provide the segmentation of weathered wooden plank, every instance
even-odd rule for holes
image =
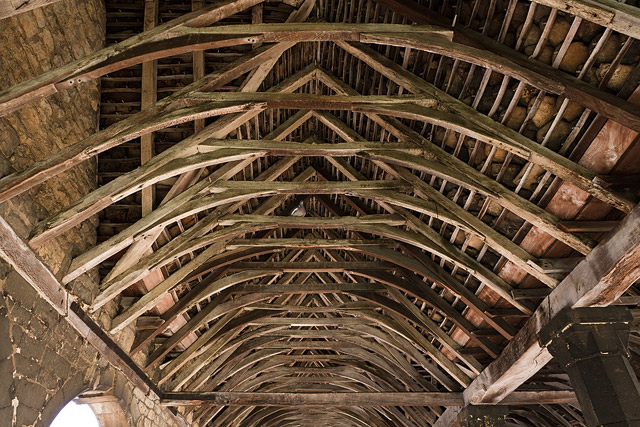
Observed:
[[[414,255],[413,259],[382,248],[374,249],[364,250],[379,258],[390,260],[445,287],[461,297],[464,302],[507,338],[510,339],[515,333],[514,328],[502,319],[495,322],[486,312],[488,308],[484,302],[454,279],[437,264],[429,259],[420,255]],[[474,329],[466,319],[455,311],[429,288],[424,286],[422,281],[416,281],[415,286],[423,291],[413,294],[424,299],[424,294],[432,296],[424,300],[446,314],[471,337],[470,331]],[[339,171],[352,180],[362,179],[364,176],[359,172],[355,170],[347,163],[340,159],[331,158],[330,160]],[[435,250],[442,254],[442,245],[432,244],[430,251]],[[491,347],[487,347],[485,343],[480,343],[491,354],[497,355],[496,350]],[[395,206],[388,206],[382,201],[381,205],[390,212],[395,212]],[[395,280],[385,281],[389,285],[394,286]],[[520,305],[519,309],[525,309],[525,313],[529,311]],[[411,252],[412,247],[405,249]]]
[[[366,227],[371,226],[373,227],[384,224],[390,227],[405,225],[407,221],[397,215],[379,214],[367,215],[359,217],[303,217],[281,216],[265,216],[253,214],[232,214],[224,216],[218,225],[227,226],[241,223],[250,224],[277,224],[285,228],[342,228],[357,227],[361,226]]]
[[[178,108],[180,97],[192,90],[213,89],[225,84],[264,62],[278,57],[282,52],[280,45],[264,46],[264,47],[245,55],[218,72],[211,74],[156,103],[154,108],[137,113],[39,162],[23,171],[9,175],[0,179],[0,203],[25,191],[57,174],[74,166],[103,151],[151,131],[176,124],[175,113],[163,111]],[[206,137],[223,138],[230,132],[241,124],[254,117],[264,108],[253,106],[243,113],[223,117],[207,128],[206,132],[187,138],[191,141]],[[305,74],[309,74],[310,70],[303,70],[305,73],[296,74],[294,79],[288,79],[271,89],[276,90],[292,91],[305,82]],[[193,109],[182,109],[182,115],[192,113]],[[195,115],[191,117],[207,117]]]
[[[302,93],[262,92],[193,92],[185,96],[185,99],[210,102],[252,102],[265,103],[266,107],[272,109],[283,109],[290,108],[294,109],[351,110],[362,104],[386,105],[403,104],[413,104],[429,108],[434,108],[438,106],[438,99],[425,94],[415,95],[398,95],[394,96],[380,95],[355,96],[333,95],[321,95]]]
[[[433,33],[435,38],[451,38],[450,30],[428,26],[412,26],[388,24],[364,24],[296,23],[216,26],[207,28],[194,28],[201,23],[192,18],[205,16],[203,8],[92,54],[0,93],[0,115],[5,115],[36,99],[136,64],[165,57],[188,53],[197,50],[220,48],[244,44],[339,40],[348,40],[359,41],[366,32],[384,32],[378,37],[384,39],[386,34],[401,33]],[[224,0],[205,7],[210,11],[217,11],[216,18],[220,19],[259,3],[261,0],[246,0],[233,2],[229,0]]]
[[[541,262],[505,236],[504,236],[484,222],[473,215],[434,188],[424,182],[404,168],[400,167],[386,168],[383,165],[383,169],[396,174],[401,178],[412,184],[417,194],[424,198],[433,200],[440,207],[448,210],[451,214],[464,222],[460,224],[453,224],[472,232],[484,239],[489,246],[499,254],[503,256],[525,271],[538,279],[551,288],[557,286],[558,280],[544,273],[535,267]]]
[[[414,144],[402,143],[387,143],[383,144],[378,142],[362,141],[356,141],[344,143],[306,143],[302,142],[270,140],[265,138],[260,140],[245,139],[241,140],[222,140],[208,139],[201,142],[197,147],[202,151],[225,149],[233,148],[251,150],[268,150],[270,155],[279,155],[330,156],[353,156],[365,151],[388,150],[396,150],[416,155],[420,155],[424,150],[418,147]],[[311,112],[305,115],[305,120],[312,115]],[[299,127],[299,123],[295,128]]]
[[[370,270],[372,271],[385,270],[385,271],[394,269],[393,265],[383,262],[337,262],[333,261],[327,262],[306,262],[295,261],[291,262],[236,262],[229,267],[229,271],[240,271],[260,269],[269,269],[274,271],[291,272],[342,272],[356,270]]]
[[[219,181],[208,186],[207,191],[213,194],[223,194],[227,192],[254,192],[258,191],[262,194],[266,193],[281,194],[335,194],[342,193],[346,194],[353,193],[360,191],[391,190],[400,191],[410,189],[407,184],[398,180],[376,180],[372,181],[359,181],[353,182],[331,181],[311,181],[293,182],[277,181],[265,182],[243,181]]]
[[[179,369],[194,358],[197,354],[201,354],[198,362],[192,363],[179,374],[177,378],[173,381],[170,389],[177,389],[186,383],[193,375],[207,364],[212,356],[217,354],[223,348],[230,350],[232,346],[234,335],[243,327],[242,322],[236,319],[242,312],[238,310],[226,314],[216,322],[183,352],[162,369],[159,385],[165,382]],[[206,370],[213,372],[216,368],[212,365],[225,363],[222,357],[216,357],[214,363],[209,363]],[[285,274],[277,283],[284,284],[291,282],[296,277],[292,274]],[[256,330],[243,334],[241,339],[247,339],[251,336],[260,336],[264,330]],[[269,312],[259,311],[249,314],[250,319],[269,315]],[[292,259],[297,256],[297,252],[293,251],[285,257],[285,260]],[[281,303],[286,301],[286,296],[279,296],[273,303]],[[224,330],[229,325],[233,324],[232,320],[236,322],[231,329]],[[302,260],[309,260],[309,256],[303,256]]]
[[[30,245],[34,247],[38,246],[80,223],[96,213],[119,200],[140,190],[168,178],[185,172],[203,167],[240,161],[252,160],[260,156],[260,152],[249,152],[242,150],[225,149],[199,155],[190,150],[189,144],[183,145],[180,142],[130,173],[122,175],[84,197],[76,203],[61,211],[52,217],[42,221],[35,226],[30,237]],[[185,155],[189,155],[188,167],[179,159]],[[145,217],[154,218],[163,215],[149,212]],[[169,208],[165,204],[163,212]]]
[[[268,285],[238,285],[233,288],[231,292],[240,294],[247,293],[291,294],[309,294],[332,293],[347,293],[363,291],[365,292],[374,291],[380,291],[386,288],[377,283],[363,282],[330,282],[328,283],[293,283],[285,285],[272,284]]]
[[[329,407],[340,406],[461,406],[461,393],[423,392],[330,393],[323,394],[315,393],[271,393],[249,392],[203,392],[199,393],[183,392],[170,392],[164,394],[160,404],[167,406],[185,406],[209,404],[235,406],[325,406]],[[570,403],[575,403],[575,394],[571,391],[548,391],[544,390],[533,392],[514,392],[508,399],[510,405]]]
[[[405,167],[421,170],[438,176],[468,188],[473,188],[482,193],[496,198],[508,204],[510,210],[528,220],[559,240],[583,253],[587,253],[595,243],[582,237],[570,235],[557,227],[557,219],[535,205],[521,198],[504,188],[499,189],[495,182],[468,165],[451,156],[397,120],[391,122],[389,118],[382,118],[370,111],[365,111],[366,115],[383,126],[404,142],[414,142],[425,148],[424,157],[430,161],[426,162],[422,159],[414,156],[411,161],[405,155],[403,161],[387,159],[378,159],[382,163],[393,163],[395,167]],[[340,121],[325,113],[323,119],[330,123],[334,130],[340,129],[344,138],[348,141],[363,139],[357,133]],[[331,84],[337,80],[327,73],[318,72],[318,76],[322,81],[338,90],[351,94],[358,93],[344,84]],[[384,60],[389,61],[375,52],[367,50],[367,57],[373,66]],[[390,68],[382,67],[379,71],[383,73],[392,69],[396,73],[401,74],[407,70],[400,68]],[[378,152],[372,152],[374,161]],[[329,157],[330,162],[338,161]],[[495,189],[491,191],[486,190],[491,187]],[[480,187],[479,183],[486,184]]]
[[[542,4],[596,23],[613,30],[640,40],[640,13],[637,7],[612,0],[568,0],[564,1],[556,0],[535,0],[536,3]]]

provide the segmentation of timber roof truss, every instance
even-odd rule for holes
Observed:
[[[471,403],[508,402],[513,408],[509,419],[518,426],[584,423],[565,374],[551,366],[494,390],[509,370],[499,361],[519,356],[513,344],[555,294],[558,307],[583,301],[570,298],[571,272],[620,220],[633,221],[638,187],[619,177],[615,166],[605,171],[580,157],[588,152],[601,129],[611,123],[640,133],[640,112],[628,98],[637,87],[637,68],[617,95],[604,89],[617,64],[626,61],[640,25],[637,8],[612,1],[596,11],[589,1],[570,1],[569,14],[554,8],[556,2],[511,2],[501,11],[496,2],[458,1],[456,8],[470,7],[470,16],[453,18],[445,1],[338,1],[310,0],[274,2],[236,1],[193,2],[194,12],[163,12],[172,19],[155,19],[159,2],[147,1],[142,6],[145,30],[84,58],[0,93],[0,114],[5,115],[44,96],[102,77],[102,130],[21,171],[0,179],[0,202],[12,198],[85,161],[99,158],[99,187],[35,227],[27,243],[35,249],[99,213],[99,243],[75,257],[60,283],[68,285],[95,267],[100,271],[100,289],[94,299],[79,305],[96,317],[103,309],[115,314],[103,328],[117,340],[125,328],[136,333],[132,344],[123,349],[158,388],[165,403],[200,425],[295,425],[311,418],[321,425],[448,425],[446,408]],[[511,47],[504,42],[519,3],[528,7],[524,28],[534,19],[536,8],[547,10],[547,29],[560,17],[572,23],[551,66],[535,59],[545,46],[550,30],[541,37],[531,59],[521,54],[525,30]],[[576,76],[558,68],[583,20],[596,22],[600,38]],[[626,40],[599,88],[583,80],[610,35]],[[558,101],[555,117],[536,142],[529,128],[550,94]],[[584,303],[606,305],[636,295],[631,277],[609,293]],[[565,113],[579,107],[572,131],[558,146],[549,144]],[[532,98],[526,117],[515,129],[509,121],[525,91]],[[163,69],[177,70],[188,64],[191,82],[164,77]],[[113,18],[133,13],[117,1],[107,8]],[[499,12],[505,21],[494,34],[488,34]],[[142,100],[130,101],[128,82],[139,82],[132,92]],[[622,166],[620,174],[638,174],[638,166]],[[343,392],[344,404],[322,400]],[[142,153],[142,162],[129,162],[131,153]],[[619,154],[633,153],[636,139]],[[291,214],[302,202],[304,217]],[[555,195],[573,199],[561,206]]]

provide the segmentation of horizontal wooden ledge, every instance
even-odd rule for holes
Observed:
[[[371,23],[340,23],[318,22],[288,22],[284,23],[242,24],[238,25],[220,25],[203,28],[181,27],[171,30],[171,33],[180,33],[234,35],[276,34],[299,33],[308,33],[307,37],[323,37],[314,33],[334,34],[337,36],[346,37],[350,34],[359,33],[416,33],[438,35],[450,39],[454,33],[449,29],[444,27],[428,25],[389,24]]]
[[[212,149],[224,149],[229,148],[255,150],[266,150],[271,155],[278,155],[323,156],[327,155],[334,156],[355,156],[362,152],[377,151],[375,150],[387,151],[392,150],[405,152],[411,154],[431,157],[427,151],[415,144],[399,143],[384,143],[369,141],[361,141],[341,143],[309,143],[294,141],[262,140],[248,139],[241,140],[235,139],[206,139],[198,144],[197,149],[200,151],[208,151]]]
[[[365,392],[311,393],[247,392],[169,392],[162,395],[161,404],[165,406],[187,406],[210,405],[241,406],[316,406],[339,407],[357,406],[364,407],[387,406],[464,406],[463,393],[449,392]],[[576,403],[575,393],[570,390],[552,390],[550,391],[530,391],[514,392],[499,404],[507,405],[548,404]]]
[[[211,185],[207,188],[207,192],[214,194],[226,191],[251,191],[272,192],[276,194],[347,194],[351,191],[368,190],[411,190],[411,185],[399,180],[380,180],[378,181],[313,181],[291,182],[275,181],[271,182],[253,181],[219,181]]]
[[[230,226],[241,223],[248,224],[257,224],[272,223],[284,228],[338,228],[359,225],[374,225],[401,226],[406,225],[406,220],[397,214],[374,214],[357,217],[353,216],[341,217],[303,217],[247,214],[227,214],[218,221],[218,226]]]
[[[304,93],[253,92],[193,92],[183,97],[184,100],[192,100],[210,102],[240,102],[265,103],[266,108],[273,109],[282,108],[332,110],[350,109],[357,105],[378,105],[413,104],[431,108],[437,107],[439,103],[437,98],[426,94],[414,95],[397,95],[393,96],[381,95],[319,95]]]
[[[387,290],[385,286],[378,283],[360,282],[347,283],[335,282],[331,283],[302,283],[280,284],[262,285],[258,284],[244,285],[239,285],[232,288],[232,293],[236,294],[262,293],[283,295],[281,294],[309,294],[332,293],[367,292],[382,291]]]
[[[293,261],[289,262],[237,262],[228,266],[228,271],[243,271],[256,269],[263,270],[268,270],[272,269],[277,272],[337,272],[341,272],[357,270],[368,270],[373,271],[386,270],[393,270],[399,268],[395,265],[381,261],[371,262],[306,262]]]
[[[235,239],[225,245],[226,250],[230,250],[242,248],[294,248],[307,249],[311,248],[334,249],[349,250],[355,247],[367,246],[382,247],[396,247],[397,243],[390,239],[315,239],[275,238],[262,238],[260,239]]]

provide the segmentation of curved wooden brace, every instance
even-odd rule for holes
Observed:
[[[402,46],[436,53],[492,69],[553,93],[564,94],[567,88],[547,73],[524,67],[509,59],[498,55],[488,55],[485,50],[451,41],[452,33],[446,29],[439,30],[434,27],[412,26],[400,26],[392,24],[339,24],[340,30],[336,31],[336,24],[317,23],[299,24],[275,24],[220,26],[209,28],[188,28],[180,21],[183,17],[103,50],[22,84],[0,95],[0,114],[5,114],[32,100],[96,77],[137,63],[194,50],[260,42],[290,42],[330,40],[342,41],[353,40],[369,43]],[[614,100],[601,91],[587,90],[573,80],[569,80],[569,87],[581,93],[587,92],[587,101],[596,96],[596,106],[612,107],[617,113],[622,109],[618,106],[625,100]],[[621,111],[623,118],[631,117],[631,128],[640,131],[637,114],[634,109],[626,108]],[[239,6],[239,10],[251,6],[247,3]],[[394,37],[394,32],[403,34]]]
[[[555,175],[576,185],[596,197],[613,205],[627,214],[634,205],[634,201],[603,188],[594,181],[596,175],[587,169],[515,132],[472,110],[472,117],[483,116],[477,124],[458,114],[422,109],[415,107],[394,112],[375,111],[377,107],[362,106],[364,107],[350,106],[351,110],[404,117],[426,121],[449,128],[511,152],[520,157],[536,162]],[[248,99],[249,94],[231,93],[225,95],[206,93],[188,95],[197,99]],[[271,108],[300,108],[300,103],[282,101],[271,102]],[[15,181],[19,176],[12,176],[0,182],[0,196],[11,189],[2,184],[18,185]],[[185,114],[205,114],[206,106],[187,108]],[[444,42],[442,35],[430,37],[437,43]],[[295,29],[308,24],[281,24]],[[420,43],[407,43],[407,47],[420,49]],[[70,154],[77,153],[76,145],[67,148]],[[216,27],[215,31],[224,33],[224,27]],[[402,35],[409,40],[419,35]],[[336,108],[336,104],[328,104],[328,108]],[[256,96],[270,97],[270,95],[250,94]],[[396,44],[405,39],[396,38]],[[313,97],[306,95],[307,103]],[[499,128],[500,132],[496,133],[495,128]],[[23,183],[23,191],[27,189]],[[481,50],[478,56],[483,56]],[[251,108],[247,104],[244,108]],[[20,176],[25,177],[23,172]]]
[[[397,328],[396,332],[403,330],[410,334],[407,339],[418,341],[416,345],[420,346],[435,359],[439,359],[441,364],[446,365],[445,370],[454,369],[454,376],[467,377],[461,371],[455,370],[455,366],[448,363],[438,349],[428,341],[410,331],[411,327],[406,321],[412,322],[435,336],[444,347],[455,354],[477,374],[484,368],[473,359],[461,353],[458,345],[439,329],[439,327],[428,320],[413,313],[397,302],[380,295],[363,292],[354,292],[353,295],[368,301],[372,308],[379,307],[394,312],[401,317],[394,320],[381,318],[377,314],[360,311],[368,305],[345,305],[334,308],[338,311],[345,311],[350,314],[355,313],[356,317],[361,315],[379,324],[383,324],[388,328]],[[273,295],[267,294],[254,293],[240,297],[226,303],[219,304],[212,307],[206,307],[191,319],[161,346],[149,356],[145,370],[147,370],[159,361],[189,334],[203,325],[227,313],[267,299]]]
[[[367,312],[366,316],[395,335],[402,338],[402,342],[410,343],[414,352],[417,347],[412,346],[425,347],[418,342],[421,340],[416,338],[418,334],[407,334],[407,331],[397,327],[397,324],[381,316]],[[450,390],[454,390],[458,389],[457,385],[435,366],[431,364],[426,364],[425,369],[433,375],[441,383]],[[441,354],[438,350],[432,349],[422,349],[438,364],[448,371],[457,368],[449,359],[443,359]],[[222,369],[220,364],[214,364],[209,366],[198,374],[198,379],[194,380],[188,388],[199,387],[220,367]],[[215,384],[222,382],[227,376],[233,374],[227,371],[218,373],[221,377],[212,382]],[[232,380],[232,384],[236,385],[243,377],[235,375]],[[264,355],[262,354],[255,357],[262,360]],[[332,318],[332,320],[339,322],[341,318]],[[209,353],[207,358],[212,358],[214,354]],[[411,382],[411,378],[409,375],[405,380]],[[465,375],[458,369],[458,374]],[[264,320],[268,322],[268,315]],[[254,321],[249,321],[249,325]],[[300,319],[291,319],[295,321]],[[424,341],[429,341],[422,339]]]
[[[321,221],[317,219],[293,220],[281,217],[259,217],[248,215],[228,215],[219,225],[233,225],[238,224],[238,228],[231,231],[235,233],[241,228],[240,223],[249,223],[255,226],[261,225],[267,229],[272,226],[280,228],[305,228],[328,229],[337,228],[363,232],[406,243],[420,248],[437,255],[459,266],[489,285],[494,291],[512,304],[525,312],[530,312],[530,308],[514,299],[511,294],[511,287],[487,268],[464,253],[450,243],[434,234],[427,237],[421,234],[394,228],[392,223],[385,223],[376,217],[364,216],[357,220],[346,220],[350,217],[342,217],[342,220],[335,220]],[[225,233],[223,229],[209,236],[204,236],[200,243],[193,242],[195,247],[200,247],[201,243],[212,243],[219,240]]]
[[[199,255],[191,267],[181,270],[181,274],[185,273],[189,274],[212,257],[223,252],[227,241],[251,232],[276,229],[280,226],[276,222],[269,224],[239,224],[216,231],[187,243],[189,251],[196,250],[211,245],[207,250],[206,254]],[[183,250],[179,247],[177,252],[168,253],[164,252],[162,257],[155,257],[150,260],[143,260],[112,280],[103,284],[102,290],[93,302],[94,311],[127,287],[149,272],[165,264],[167,259],[172,259]],[[355,218],[350,219],[344,218],[345,223],[351,222],[360,223],[381,224],[387,221],[392,225],[403,225],[405,221],[396,216],[386,215],[379,215],[360,220]],[[329,228],[337,226],[343,227],[340,221],[329,220],[321,224],[303,224],[305,228]],[[221,225],[223,219],[219,219],[214,225]],[[188,277],[183,275],[180,280]],[[90,265],[86,268],[90,268],[94,265]],[[92,260],[92,264],[96,261]]]
[[[422,93],[440,100],[442,105],[450,112],[455,114],[459,119],[458,123],[453,122],[455,128],[444,125],[468,136],[473,137],[511,152],[525,159],[534,161],[544,168],[579,187],[597,198],[613,205],[624,212],[628,212],[634,205],[636,200],[632,196],[617,194],[604,195],[602,186],[593,181],[596,175],[585,168],[540,145],[502,124],[481,113],[415,75],[370,47],[357,43],[337,42],[341,48],[391,80],[404,87],[415,94]],[[320,80],[326,83],[338,93],[355,95],[359,93],[322,69],[317,75]],[[483,129],[480,133],[496,134],[504,141],[497,144],[457,128],[462,124],[470,122],[476,125],[469,130]],[[636,106],[610,95],[606,95],[614,99],[610,102],[617,105],[626,105],[626,109],[636,115],[636,127],[640,128],[640,123]],[[372,120],[379,122],[380,118],[373,114]],[[625,114],[618,114],[611,118],[615,120]],[[445,152],[436,147],[435,151],[445,155]],[[433,123],[442,126],[436,117]],[[523,155],[522,149],[529,150],[527,155]],[[407,135],[400,135],[400,140],[406,139]],[[596,111],[604,110],[598,105]],[[494,58],[496,55],[488,55],[487,58]],[[475,170],[462,163],[471,171]],[[393,133],[399,130],[389,129]]]
[[[334,307],[336,311],[354,314],[358,317],[363,317],[372,321],[376,324],[390,331],[390,333],[398,334],[422,350],[431,357],[434,361],[455,378],[463,387],[470,381],[469,377],[465,374],[453,363],[448,359],[426,339],[412,327],[408,323],[404,324],[397,319],[393,320],[365,308],[371,303],[360,303]],[[445,376],[439,370],[431,368],[429,371],[442,383],[448,388],[455,390],[456,386]],[[207,369],[200,377],[205,378],[209,377],[210,373]],[[374,363],[375,356],[370,355],[367,360]],[[219,377],[215,382],[217,383],[222,381],[226,378]],[[403,311],[392,304],[388,304],[396,310]],[[412,376],[408,376],[404,381],[409,381]],[[406,311],[402,316],[410,316]],[[378,363],[382,369],[386,365]],[[350,310],[352,307],[357,308],[355,311]],[[230,375],[234,373],[226,373],[223,375]],[[339,317],[334,319],[339,322]],[[377,304],[382,304],[379,300]],[[310,307],[309,310],[314,311]]]
[[[193,358],[197,352],[201,355],[203,351],[213,354],[225,345],[239,330],[235,317],[240,315],[241,311],[235,311],[225,315],[211,326],[192,343],[177,357],[170,362],[167,366],[162,369],[161,376],[158,383],[161,384]],[[278,283],[290,283],[296,276],[289,273],[282,276]],[[252,319],[257,312],[257,318],[268,315],[268,311],[259,311],[248,314],[247,318]],[[297,259],[301,251],[291,251],[284,259],[288,260]],[[287,301],[289,297],[284,295],[276,298],[275,303],[283,303]],[[182,380],[178,381],[177,388],[190,378],[181,374]],[[191,364],[189,369],[194,371],[203,367]],[[301,260],[305,261],[312,258],[308,255],[302,255]],[[223,295],[218,297],[222,301],[227,298]],[[300,277],[307,277],[306,273]],[[224,329],[222,335],[218,334]]]
[[[74,86],[128,66],[144,62],[164,51],[160,57],[173,55],[171,43],[166,43],[166,40],[179,38],[184,29],[204,27],[263,2],[263,0],[217,0],[211,4],[146,31],[114,45],[108,47],[22,83],[0,93],[0,116],[3,116],[37,99]],[[288,22],[298,22],[306,20],[314,5],[315,1],[306,1],[294,12],[289,17]],[[199,50],[195,39],[192,44],[182,36],[182,40],[177,40],[174,47],[185,52]],[[206,76],[199,84],[207,82]]]
[[[273,57],[281,54],[281,44],[269,46],[264,46],[241,57],[216,73],[209,75],[156,103],[153,107],[134,114],[68,147],[53,155],[43,159],[21,172],[12,174],[0,179],[0,202],[5,201],[48,179],[54,175],[77,165],[95,155],[147,132],[150,126],[160,126],[161,129],[170,125],[170,111],[183,107],[183,115],[192,113],[184,107],[185,101],[180,99],[185,93],[205,86],[211,90],[216,89],[258,66]],[[263,108],[255,108],[243,114],[223,117],[196,134],[151,159],[152,164],[161,161],[166,161],[179,150],[188,149],[191,145],[188,141],[197,142],[200,138],[211,137],[224,137],[238,126],[258,114]],[[284,80],[267,91],[291,92],[307,82],[315,73],[314,68],[306,68]],[[165,117],[165,120],[160,120],[156,117]]]
[[[294,409],[271,407],[256,407],[246,420],[244,425],[251,426],[258,426],[262,425],[267,426],[276,425],[281,425],[282,418],[298,412]],[[358,425],[365,427],[369,427],[372,421],[375,422],[376,427],[384,426],[384,424],[380,424],[378,420],[377,414],[372,410],[368,411],[363,408],[357,408],[364,412],[360,414],[344,409],[335,411],[350,421],[347,425],[352,425],[353,421]],[[221,426],[225,424],[214,424]]]
[[[244,408],[242,407],[226,407],[224,412],[228,413],[224,417],[218,418],[219,422],[223,425],[228,424],[233,419],[234,424],[239,422],[239,425],[247,425],[242,422],[247,415],[253,410],[253,407]],[[415,424],[411,423],[407,424],[408,419],[403,419],[402,414],[399,414],[396,408],[382,407],[378,408],[357,408],[365,411],[368,409],[376,409],[384,411],[396,410],[394,412],[396,420],[402,424],[399,425],[405,425],[414,426]],[[375,414],[376,418],[367,420],[368,424],[377,420],[378,423],[382,420],[378,420],[379,415]],[[265,388],[266,391],[278,390],[277,386]],[[314,417],[314,422],[318,418]],[[386,424],[375,424],[378,425],[384,425]],[[429,418],[433,419],[433,415]],[[387,414],[388,417],[391,414]]]
[[[233,325],[222,327],[210,340],[206,351],[200,350],[199,362],[191,363],[188,368],[182,371],[171,384],[170,389],[175,390],[182,386],[206,364],[205,370],[199,374],[205,378],[221,366],[225,359],[218,360],[221,354],[236,348],[254,338],[275,332],[277,337],[299,336],[304,337],[333,338],[337,337],[341,340],[358,345],[368,345],[367,349],[374,351],[380,350],[376,346],[372,346],[361,340],[366,336],[370,337],[384,344],[388,351],[393,348],[416,361],[416,363],[426,369],[433,370],[433,365],[408,341],[400,335],[392,336],[387,330],[379,329],[363,325],[356,328],[352,326],[346,327],[357,332],[349,334],[343,329],[339,332],[331,331],[283,331],[284,326],[267,326],[243,333],[230,341],[222,339],[225,335],[243,328],[257,318],[263,318],[272,315],[272,310],[255,311],[238,316]],[[166,382],[175,372],[175,368],[168,367],[162,371],[160,382]],[[208,363],[212,358],[216,358],[216,363]],[[380,352],[380,356],[385,358],[384,352]]]
[[[396,150],[362,150],[358,152],[359,156],[432,174],[467,188],[473,189],[483,194],[497,199],[508,209],[559,240],[586,255],[596,243],[585,237],[563,231],[557,226],[559,221],[556,217],[527,200],[506,189],[503,185],[483,175],[474,169],[444,152],[438,152],[433,144],[424,145],[423,157],[415,156]],[[104,190],[98,189],[74,206],[39,224],[32,236],[32,244],[39,244],[87,218],[101,206],[107,206],[111,203],[110,198],[117,194],[117,189],[110,187]],[[219,161],[215,152],[173,161],[173,167],[169,165],[159,171],[148,173],[153,167],[150,162],[126,175],[127,181],[138,186],[124,191],[123,195],[156,182],[153,178],[162,179],[208,164],[215,164]],[[269,142],[254,142],[266,148],[234,151],[230,149],[225,154],[231,158],[237,159],[268,154],[293,155],[298,152],[292,148],[268,149]],[[164,205],[164,213],[178,202]],[[316,148],[309,148],[309,155],[317,154]],[[325,155],[332,156],[332,151],[328,147]],[[353,145],[346,151],[356,150],[357,145]],[[272,141],[273,144],[283,147],[281,142]],[[336,150],[335,155],[340,156],[340,150]],[[155,212],[154,218],[162,214]],[[473,171],[466,174],[468,168]],[[302,146],[299,153],[304,151]]]
[[[359,385],[361,390],[376,391],[386,391],[387,389],[383,387],[365,375],[356,372],[336,371],[329,372],[327,377],[319,377],[321,376],[309,377],[294,376],[296,371],[289,368],[281,368],[279,369],[273,369],[268,372],[255,377],[251,380],[245,383],[241,391],[255,391],[266,384],[277,381],[278,383],[287,385],[296,383],[296,381],[301,382],[301,379],[310,379],[312,384],[321,382],[331,384],[342,384],[334,380],[337,378],[343,378],[349,381],[348,385]]]
[[[377,220],[378,224],[372,226],[367,223],[366,217],[358,218],[352,217],[342,218],[342,221],[330,220],[320,225],[315,218],[277,217],[268,217],[253,218],[257,221],[223,229],[205,237],[210,246],[193,260],[150,291],[114,320],[112,326],[113,330],[118,330],[155,305],[162,296],[176,286],[198,267],[202,265],[214,255],[224,252],[224,246],[218,242],[228,240],[248,232],[271,229],[281,227],[328,228],[332,229],[337,227],[377,235],[406,243],[436,254],[441,257],[464,268],[471,274],[476,275],[500,294],[507,296],[507,300],[517,307],[525,309],[523,305],[514,299],[507,290],[509,286],[496,276],[488,273],[486,267],[482,266],[476,261],[449,253],[437,243],[428,240],[421,235],[395,228],[385,224],[383,219]],[[232,221],[241,223],[248,222],[249,215],[240,215]],[[128,287],[130,283],[114,283],[109,286],[117,286],[120,290]],[[453,292],[464,296],[467,293],[456,288]],[[107,292],[113,294],[107,287],[101,295]],[[442,278],[433,279],[442,282]],[[465,299],[472,302],[471,297]]]
[[[251,342],[247,342],[243,349],[240,348],[227,358],[225,364],[221,366],[217,373],[207,370],[197,377],[202,378],[211,378],[210,384],[220,384],[232,375],[233,376],[221,391],[239,390],[245,388],[243,384],[263,374],[269,373],[272,369],[291,364],[295,358],[290,359],[270,357],[267,355],[289,350],[258,350],[247,357],[248,352],[252,351]],[[339,366],[333,366],[340,373],[352,367],[369,375],[381,385],[386,384],[390,389],[401,390],[407,388],[411,389],[417,385],[411,376],[402,370],[394,371],[395,367],[392,362],[388,362],[372,353],[367,353],[367,359],[361,359],[363,354],[359,354],[358,361],[353,361],[346,359],[341,361]],[[192,391],[194,383],[199,390],[205,381],[196,379],[187,388]],[[309,372],[309,368],[313,369],[317,367],[304,367],[298,366],[290,368],[302,373]],[[215,373],[214,377],[210,376]]]
[[[432,216],[480,236],[495,250],[509,259],[524,270],[548,284],[555,284],[555,280],[551,279],[535,267],[536,260],[508,239],[495,232],[486,224],[467,214],[462,220],[454,205],[444,207],[440,206],[442,197],[435,194],[435,190],[428,195],[436,201],[413,198],[401,193],[353,191],[351,193],[358,196],[384,201]],[[36,227],[32,241],[37,244],[55,235],[100,209],[104,208],[107,203],[115,201],[138,189],[140,180],[128,175],[124,175],[130,183],[127,190],[120,190],[116,195],[113,190],[109,194],[107,189],[99,189],[74,205],[48,220],[42,222]],[[193,198],[198,193],[207,191],[205,182],[194,187],[174,202],[161,207],[151,218],[146,218],[143,223],[162,216],[167,224],[169,213],[178,205],[183,211],[187,210],[184,206],[185,199]],[[232,150],[223,149],[199,156],[191,156],[190,161],[195,169],[204,164],[214,164],[236,158]],[[166,177],[170,173],[146,176],[146,183],[151,184]],[[266,194],[266,187],[265,192],[248,194],[246,198]],[[244,154],[252,157],[261,155],[265,152],[257,152]],[[241,185],[233,182],[228,185]],[[189,213],[193,208],[189,204]],[[337,154],[342,153],[338,147]],[[417,185],[414,181],[409,185]],[[297,145],[295,142],[288,145]],[[224,189],[224,184],[219,184]],[[451,212],[447,207],[456,212]]]
[[[246,199],[270,194],[266,191],[258,192],[237,192],[224,198],[220,195],[214,195],[206,197],[200,197],[195,200],[185,204],[185,202],[200,192],[205,191],[207,185],[206,181],[189,190],[172,202],[168,203],[121,233],[75,260],[65,279],[65,283],[78,275],[75,271],[81,272],[97,264],[107,257],[127,246],[132,241],[149,232],[151,228],[160,228],[176,220],[204,209],[240,199]],[[413,210],[431,215],[450,223],[461,226],[465,229],[485,236],[482,232],[487,227],[476,223],[472,225],[461,223],[457,216],[444,209],[438,209],[435,204],[416,198],[411,198],[397,194],[387,200],[399,206],[406,206]],[[511,256],[512,260],[527,271],[548,282],[535,267],[531,266],[531,259],[522,259],[517,256]],[[566,235],[574,236],[570,240],[582,240],[574,235],[563,232],[553,225],[552,235],[562,234],[562,240],[567,241]],[[504,250],[504,238],[501,242],[493,242],[499,253],[509,252]],[[373,194],[360,191],[352,193],[369,199]],[[414,160],[407,166],[417,168],[417,163],[421,162]],[[59,223],[54,221],[54,225],[49,226],[56,228]],[[63,211],[60,215],[65,216],[67,211]],[[505,244],[510,248],[514,245]],[[164,222],[157,222],[160,218]],[[170,214],[177,215],[171,218]],[[176,210],[181,213],[176,214]],[[557,224],[557,219],[553,219]],[[481,230],[476,229],[481,226]],[[114,245],[114,241],[119,243]],[[522,250],[517,253],[522,254]]]

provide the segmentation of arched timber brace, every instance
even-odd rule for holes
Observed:
[[[30,121],[54,115],[38,112],[61,95],[84,96],[85,83],[100,79],[99,130],[67,142],[51,131],[45,143],[58,148],[39,160],[3,158],[15,150],[0,143],[0,162],[13,172],[0,177],[0,200],[8,216],[0,219],[0,254],[47,302],[135,386],[192,426],[430,426],[507,424],[583,426],[608,417],[594,399],[600,391],[587,372],[592,363],[616,366],[618,396],[636,396],[639,343],[635,307],[640,305],[639,208],[640,61],[637,2],[577,0],[409,0],[244,0],[119,2],[105,2],[109,46],[0,91],[1,123],[25,125],[24,153],[35,151],[27,140]],[[636,421],[633,402],[609,397],[605,406],[625,408],[614,421]],[[41,197],[66,191],[72,203],[55,207]],[[595,358],[582,359],[587,341],[599,349]],[[92,188],[66,182],[78,172]],[[608,309],[609,304],[632,306],[632,311]]]

